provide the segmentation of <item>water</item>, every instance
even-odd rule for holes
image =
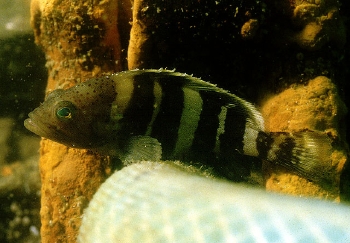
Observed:
[[[40,205],[40,178],[38,164],[40,138],[29,133],[23,126],[23,122],[29,111],[35,108],[44,97],[45,84],[47,79],[44,55],[34,43],[34,38],[31,32],[29,21],[29,0],[22,0],[10,1],[0,0],[0,127],[0,242],[40,242],[39,232],[40,228],[40,219],[39,215]]]

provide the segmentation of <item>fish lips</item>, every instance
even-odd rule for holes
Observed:
[[[24,126],[30,131],[42,137],[47,137],[49,128],[48,129],[45,123],[39,121],[40,119],[40,117],[35,116],[35,113],[31,112],[27,115],[30,116],[24,122]]]
[[[24,122],[24,126],[30,131],[41,137],[42,137],[58,142],[74,147],[74,144],[72,144],[68,142],[66,142],[67,138],[53,127],[46,123],[44,119],[42,122],[43,118],[37,115],[33,112],[32,112],[28,114],[29,118],[27,118]]]

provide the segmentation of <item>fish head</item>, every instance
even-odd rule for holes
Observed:
[[[98,146],[103,142],[103,138],[96,128],[97,127],[110,119],[110,113],[111,105],[115,97],[115,91],[113,83],[110,79],[102,80],[93,79],[84,83],[79,84],[67,90],[58,89],[51,92],[43,103],[29,114],[29,118],[25,120],[24,125],[27,129],[38,135],[71,147],[82,148],[93,148]]]

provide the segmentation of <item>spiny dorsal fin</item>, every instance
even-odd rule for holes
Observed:
[[[231,93],[224,89],[218,87],[214,84],[204,81],[200,79],[184,73],[176,72],[174,70],[160,69],[159,70],[151,69],[140,70],[136,69],[131,71],[125,72],[121,72],[125,75],[138,75],[147,73],[155,79],[160,79],[168,77],[176,77],[176,79],[172,79],[172,81],[177,82],[185,87],[196,91],[207,92],[218,96],[220,100],[221,100],[227,103],[226,107],[236,107],[236,111],[249,116],[247,121],[255,130],[260,131],[264,131],[264,121],[261,114],[255,106],[247,101]]]
[[[216,85],[212,84],[191,76],[185,76],[190,81],[186,85],[186,87],[190,88],[197,91],[201,91],[217,93],[220,97],[222,99],[226,98],[227,103],[226,107],[236,107],[236,110],[248,115],[249,119],[247,122],[251,123],[255,130],[260,131],[265,131],[264,124],[264,120],[261,114],[255,106],[249,102],[223,89],[216,86]]]

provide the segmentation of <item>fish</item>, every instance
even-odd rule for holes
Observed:
[[[76,242],[82,243],[141,242],[260,242],[350,242],[350,210],[349,205],[338,204],[313,198],[288,196],[264,191],[263,189],[218,179],[209,178],[187,171],[171,161],[159,162],[145,161],[127,166],[111,175],[95,193],[84,213]]]
[[[35,134],[71,147],[88,149],[120,159],[126,165],[134,161],[147,160],[155,161],[164,160],[179,160],[193,165],[211,169],[215,174],[235,181],[246,180],[250,175],[251,166],[246,165],[242,157],[252,156],[286,168],[292,172],[314,181],[329,177],[331,145],[331,141],[327,134],[321,131],[304,130],[291,133],[287,132],[265,132],[263,116],[253,104],[215,85],[192,76],[172,70],[160,69],[136,69],[90,79],[65,90],[59,89],[52,91],[41,105],[29,114],[29,118],[24,121],[24,126]]]

